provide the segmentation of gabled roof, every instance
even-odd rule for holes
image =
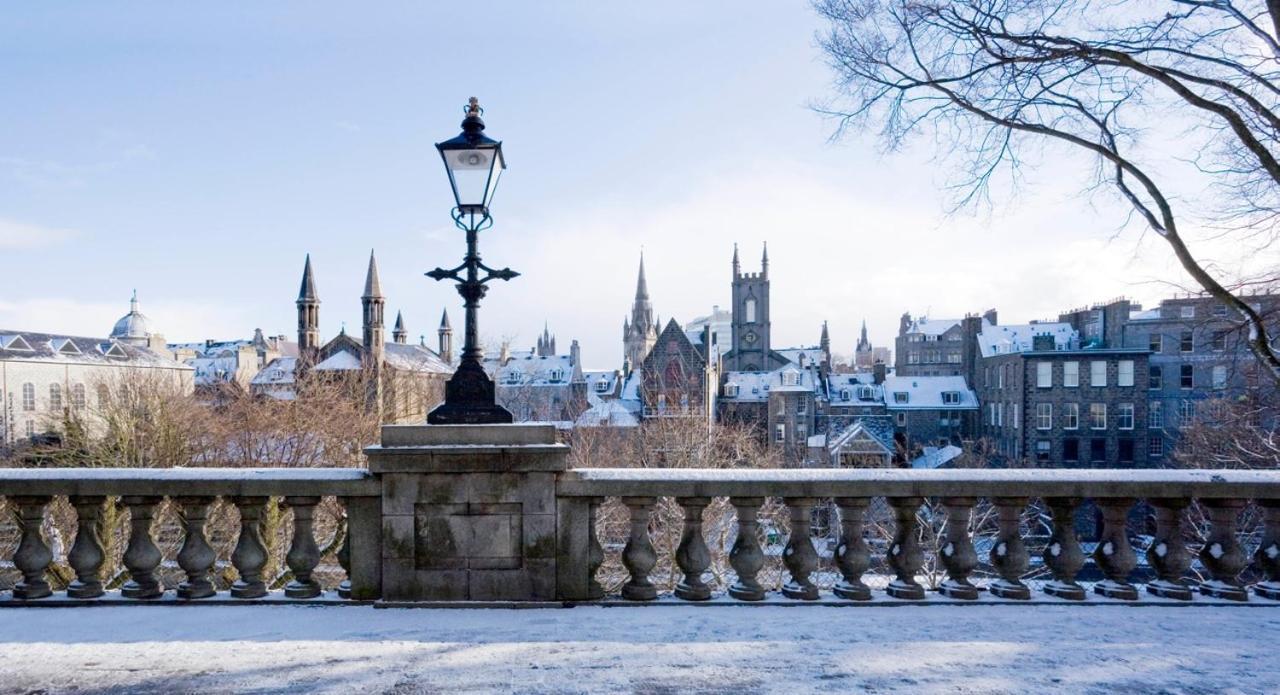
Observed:
[[[849,453],[870,454],[891,457],[894,451],[890,434],[887,442],[882,434],[880,436],[870,424],[860,419],[855,421],[833,438],[828,438],[828,450],[833,454]]]
[[[123,344],[110,339],[30,332],[0,330],[0,360],[13,361],[32,361],[86,364],[116,364],[134,366],[192,370],[189,366],[179,363],[169,355],[154,352],[147,348]]]
[[[884,400],[888,409],[895,410],[928,409],[975,410],[979,407],[976,395],[968,386],[962,376],[887,376],[883,384]],[[944,401],[943,393],[958,393],[958,401],[949,403]],[[894,395],[900,393],[906,394],[906,403],[900,403]]]
[[[57,337],[50,341],[51,347],[58,353],[64,355],[80,355],[82,352],[69,337]]]
[[[7,350],[29,352],[33,352],[34,350],[26,339],[21,334],[11,334],[9,335],[0,335],[0,350]]]

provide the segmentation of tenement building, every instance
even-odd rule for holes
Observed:
[[[895,373],[902,376],[964,376],[972,384],[978,359],[977,350],[977,335],[988,327],[997,324],[997,312],[992,308],[980,316],[970,315],[960,319],[936,319],[925,316],[913,318],[910,313],[904,313],[900,320],[899,333],[895,340]]]
[[[981,406],[981,434],[994,444],[996,458],[1014,464],[1029,463],[1057,467],[1142,467],[1148,465],[1146,389],[1140,378],[1149,368],[1146,348],[1109,347],[1101,340],[1082,343],[1080,334],[1070,323],[1033,323],[1022,326],[988,326],[977,336],[981,359],[978,393]]]
[[[149,319],[140,312],[135,292],[128,313],[117,322],[109,337],[85,337],[20,330],[0,330],[0,449],[20,445],[42,436],[54,440],[68,422],[75,421],[93,430],[111,406],[113,396],[133,385],[172,389],[176,394],[191,393],[193,386],[193,368],[179,362],[164,347],[164,337],[152,330]]]

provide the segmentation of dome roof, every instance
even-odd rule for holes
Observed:
[[[112,339],[131,340],[145,340],[152,332],[150,321],[146,316],[139,311],[136,290],[130,302],[130,311],[116,322],[110,335]]]

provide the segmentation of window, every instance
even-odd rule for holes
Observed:
[[[1216,317],[1224,317],[1228,315],[1228,309],[1226,305],[1221,303],[1215,303],[1212,309],[1212,315]]]
[[[744,307],[745,321],[748,323],[755,323],[756,319],[756,300],[753,298],[748,298],[745,302]]]
[[[874,400],[874,389],[869,386],[860,386],[858,389],[858,400]]]
[[[25,428],[26,436],[29,438],[34,438],[35,434],[35,422],[29,419],[26,423]]]
[[[1163,418],[1163,403],[1160,401],[1152,401],[1148,403],[1148,429],[1163,429],[1164,425]]]
[[[998,379],[997,388],[1003,389],[1005,384],[1006,371],[1007,365],[1001,364],[998,369]]]
[[[1212,387],[1215,389],[1223,389],[1226,387],[1227,377],[1227,368],[1222,365],[1217,365],[1212,368]]]
[[[1162,388],[1162,367],[1157,365],[1151,365],[1149,368],[1149,383],[1148,388],[1153,390]]]
[[[1180,307],[1180,318],[1195,318],[1195,305],[1184,305]]]
[[[897,412],[896,415],[896,422],[897,426],[901,427],[905,427],[907,423],[907,414],[904,412]]]
[[[1047,462],[1049,459],[1051,448],[1051,441],[1042,439],[1036,442],[1036,460],[1042,462]]]
[[[991,366],[985,366],[984,369],[984,374],[983,385],[989,388],[992,384],[991,371]]]
[[[1102,438],[1094,438],[1090,440],[1090,462],[1105,462],[1106,458],[1106,440]]]
[[[1037,364],[1037,388],[1052,388],[1052,363],[1042,361]]]
[[[86,406],[86,391],[84,383],[77,383],[72,386],[71,395],[72,407],[78,411],[82,411]]]
[[[97,394],[97,400],[99,408],[104,408],[108,405],[110,398],[110,392],[108,386],[104,384],[98,384],[96,388]]]
[[[1078,387],[1079,383],[1079,363],[1074,361],[1063,362],[1063,387]]]
[[[919,363],[919,353],[916,351],[908,351],[908,364],[915,364]]]
[[[909,392],[894,392],[893,394],[894,404],[907,404],[909,401]]]
[[[1132,430],[1134,427],[1134,403],[1120,403],[1117,407],[1117,425],[1120,430]]]
[[[807,425],[803,424],[798,424],[796,428],[797,438],[802,440],[807,437]]]
[[[1218,331],[1213,334],[1211,342],[1211,349],[1215,352],[1223,352],[1226,348],[1226,341],[1227,335],[1226,331]]]
[[[1002,403],[997,403],[997,426],[1003,427],[1004,423],[1004,403],[1000,402]]]
[[[1180,387],[1183,389],[1192,389],[1194,381],[1193,376],[1194,370],[1192,364],[1183,364],[1180,368]]]
[[[35,387],[33,383],[24,383],[22,387],[22,407],[24,411],[34,411],[36,406],[35,403]]]
[[[1090,385],[1093,387],[1105,387],[1107,384],[1107,365],[1106,361],[1098,360],[1090,361]]]
[[[1036,428],[1039,430],[1048,430],[1052,429],[1052,404],[1048,403],[1038,403],[1036,406]]]
[[[1158,435],[1148,437],[1148,456],[1154,458],[1163,456],[1164,445],[1163,438]]]
[[[1134,440],[1130,438],[1123,438],[1118,440],[1118,462],[1133,464],[1135,451]]]
[[[1149,348],[1152,353],[1157,354],[1161,354],[1163,346],[1162,335],[1154,333],[1149,335]]]
[[[1184,422],[1189,422],[1195,419],[1196,411],[1196,403],[1192,400],[1182,400],[1180,403],[1179,414],[1180,420]]]
[[[786,424],[777,424],[775,430],[775,442],[781,443],[786,441]]]
[[[1063,461],[1075,462],[1079,460],[1079,440],[1075,438],[1065,438],[1063,441]]]
[[[996,425],[996,404],[992,403],[989,403],[989,425],[993,427]]]
[[[1107,407],[1106,403],[1091,403],[1089,406],[1089,411],[1090,429],[1099,430],[1104,430],[1107,426]]]
[[[1063,405],[1063,428],[1067,430],[1076,430],[1079,426],[1079,403],[1067,403]]]
[[[960,392],[942,392],[942,400],[943,404],[955,405],[960,403]]]
[[[1020,409],[1020,403],[1012,403],[1012,426],[1016,429],[1020,428],[1020,422],[1021,418]]]
[[[60,384],[55,383],[50,385],[49,390],[49,407],[51,411],[59,411],[63,408],[62,392],[62,388]]]
[[[807,415],[807,401],[802,398],[797,402],[796,411],[797,415]]]
[[[1121,387],[1130,387],[1134,386],[1134,366],[1135,364],[1133,360],[1120,360],[1118,364],[1117,385]]]
[[[1194,351],[1194,339],[1192,331],[1183,331],[1181,335],[1180,344],[1180,352],[1186,353]]]

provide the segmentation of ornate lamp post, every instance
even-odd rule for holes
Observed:
[[[478,100],[472,96],[467,107],[461,134],[449,140],[436,144],[448,173],[456,204],[452,214],[455,224],[466,233],[467,251],[462,264],[452,269],[437,268],[425,274],[436,280],[452,279],[464,301],[465,315],[465,341],[459,366],[446,385],[445,402],[427,415],[429,424],[478,424],[511,423],[513,419],[510,412],[495,403],[495,385],[484,370],[478,336],[477,313],[479,302],[486,294],[488,282],[495,279],[509,280],[519,275],[507,267],[497,271],[483,264],[477,246],[477,233],[492,226],[489,208],[498,180],[505,166],[501,143],[486,136]]]

